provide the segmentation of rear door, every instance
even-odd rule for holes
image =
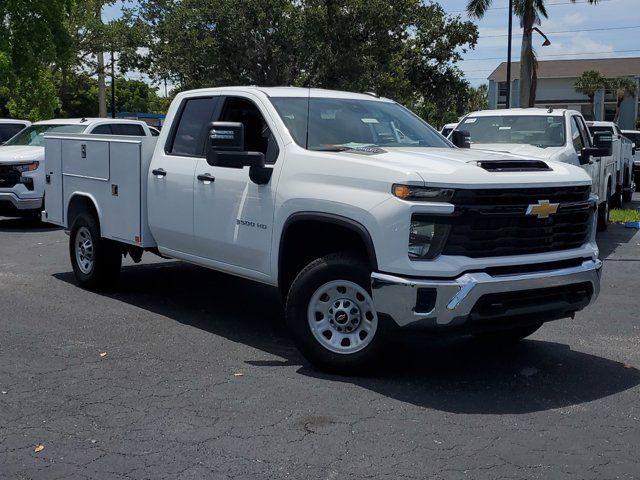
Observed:
[[[171,255],[175,252],[189,254],[193,251],[194,200],[193,184],[195,171],[199,161],[204,157],[204,148],[207,126],[217,113],[218,97],[210,95],[203,97],[185,98],[181,104],[163,149],[156,149],[149,171],[148,188],[148,208],[149,226],[159,247]]]

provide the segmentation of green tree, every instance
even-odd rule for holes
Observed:
[[[577,92],[581,93],[589,98],[590,103],[591,119],[595,120],[595,114],[594,101],[596,93],[607,85],[607,79],[599,72],[594,70],[584,71],[574,84],[574,88]]]
[[[614,122],[618,122],[622,103],[627,96],[635,96],[637,92],[637,85],[635,80],[629,77],[620,77],[609,80],[608,83],[607,88],[615,94],[616,98],[616,110],[614,120]]]
[[[488,97],[488,84],[483,84],[476,88],[470,87],[469,89],[464,113],[469,113],[482,110],[485,110],[489,108]]]
[[[67,17],[72,6],[72,0],[1,0],[0,5],[0,98],[4,99],[3,109],[11,116],[20,116],[35,120],[51,117],[58,104],[56,92],[53,86],[53,69],[56,62],[63,61],[71,55],[71,38],[67,29]]]
[[[426,4],[420,0],[296,0],[249,0],[234,3],[223,0],[142,0],[138,9],[131,10],[127,16],[129,24],[145,24],[148,54],[139,56],[138,65],[158,80],[170,79],[179,89],[239,84],[308,86],[359,91],[373,91],[409,104],[430,120],[463,109],[465,103],[459,99],[468,87],[456,65],[462,51],[475,45],[478,33],[475,24],[447,15],[438,4]]]
[[[537,63],[532,41],[532,37],[535,26],[541,24],[541,18],[548,18],[545,0],[513,0],[514,13],[520,20],[520,24],[523,29],[520,60],[520,107],[531,107],[535,105],[537,81]],[[468,0],[467,11],[471,17],[482,18],[493,3],[493,0]],[[599,0],[585,0],[590,4],[597,4]],[[569,0],[574,4],[577,0]]]

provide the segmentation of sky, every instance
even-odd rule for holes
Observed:
[[[540,29],[550,38],[551,46],[542,47],[543,38],[534,32],[534,44],[539,60],[550,59],[607,58],[612,57],[629,57],[640,56],[640,0],[599,0],[598,5],[590,5],[584,0],[577,0],[574,5],[568,0],[546,0],[549,19],[543,19]],[[480,37],[477,46],[463,55],[464,60],[459,64],[470,84],[476,86],[487,82],[486,78],[501,62],[506,60],[507,48],[508,0],[493,0],[491,8],[482,20],[475,20],[479,28]],[[464,11],[468,0],[440,0],[439,2],[447,12],[469,19]],[[514,31],[512,53],[512,59],[516,62],[519,58],[522,30],[514,17]],[[119,16],[121,5],[117,4],[104,10],[105,21]],[[139,78],[140,74],[131,74],[132,78]]]

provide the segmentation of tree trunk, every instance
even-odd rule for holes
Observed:
[[[613,122],[617,123],[619,119],[621,109],[621,105],[624,99],[624,97],[618,97],[616,105],[616,110]]]
[[[521,50],[520,67],[520,78],[519,107],[524,108],[530,106],[530,101],[532,85],[533,67],[532,29],[534,20],[534,13],[530,8],[525,14],[522,19],[523,27],[523,34]]]
[[[589,94],[588,97],[590,102],[590,106],[591,118],[590,120],[594,121],[595,119],[595,94]]]

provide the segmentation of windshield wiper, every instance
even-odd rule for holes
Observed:
[[[353,150],[353,148],[352,147],[338,146],[334,146],[330,147],[313,149],[313,151],[328,152],[340,152],[348,150]]]

